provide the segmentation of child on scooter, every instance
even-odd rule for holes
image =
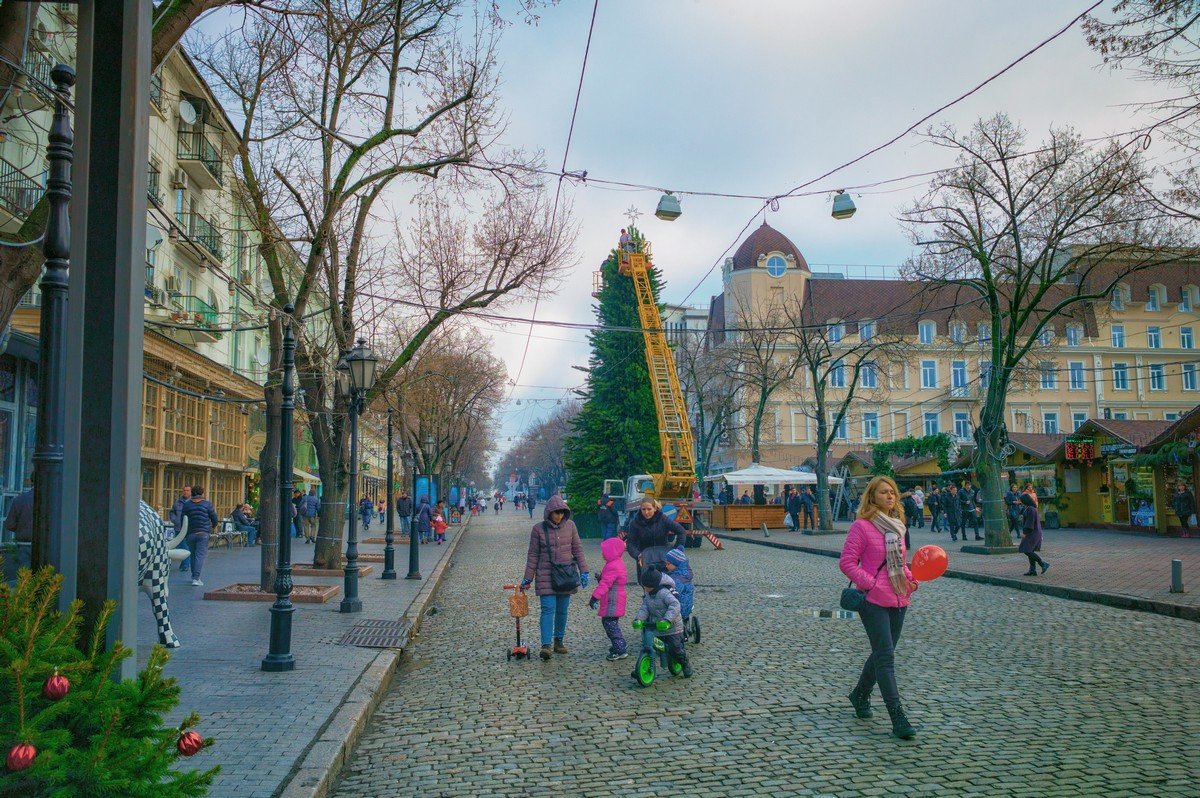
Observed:
[[[663,575],[653,566],[643,570],[640,580],[644,594],[633,624],[634,628],[642,631],[644,647],[651,648],[655,636],[662,638],[671,657],[682,666],[683,678],[691,678],[693,673],[685,648],[682,617],[679,600],[668,585],[672,579]],[[660,621],[668,621],[669,627],[661,630],[657,628]],[[635,670],[633,677],[638,678]]]
[[[690,619],[694,606],[694,586],[693,573],[682,548],[675,548],[668,551],[665,556],[665,568],[667,573],[674,582],[674,587],[679,599],[682,617],[685,624]]]
[[[604,630],[610,641],[610,650],[606,660],[613,661],[628,657],[626,642],[620,628],[619,619],[625,614],[627,597],[625,587],[628,575],[623,557],[625,550],[625,541],[616,537],[611,537],[601,542],[601,553],[606,561],[588,606],[597,610],[597,614],[601,619]]]

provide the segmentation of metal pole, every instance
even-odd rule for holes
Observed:
[[[416,465],[416,457],[414,452],[412,459],[412,490],[411,495],[414,505],[413,514],[410,518],[409,531],[409,571],[405,579],[418,580],[423,578],[420,571],[419,556],[419,544],[416,526],[417,518],[417,509],[419,505],[419,497],[417,493],[417,487],[418,473]]]
[[[395,510],[394,501],[394,492],[393,419],[393,410],[388,407],[387,418],[387,429],[386,502],[387,515],[386,519],[385,536],[384,568],[380,578],[386,580],[395,580],[397,576],[395,569],[395,553],[393,543]]]
[[[290,558],[292,513],[293,508],[291,497],[293,486],[294,446],[293,442],[294,376],[296,342],[291,317],[295,308],[289,304],[282,309],[287,317],[283,322],[283,354],[282,401],[280,417],[279,483],[279,524],[276,571],[274,587],[277,597],[270,610],[270,633],[269,654],[262,660],[261,669],[270,672],[292,671],[296,665],[290,650],[292,623],[294,607],[290,600],[293,585]]]
[[[1182,560],[1174,558],[1171,562],[1171,580],[1170,593],[1184,593],[1182,571]]]
[[[349,475],[350,479],[349,502],[350,511],[348,523],[346,558],[344,568],[344,579],[343,598],[340,605],[340,612],[347,613],[361,612],[362,604],[358,594],[357,526],[358,434],[358,419],[363,395],[358,389],[352,389],[349,404],[351,446]]]
[[[32,458],[34,466],[34,528],[31,565],[35,570],[47,564],[61,571],[63,483],[65,423],[67,299],[70,246],[70,224],[68,209],[71,197],[71,166],[73,159],[73,134],[66,106],[76,75],[70,67],[59,64],[51,72],[57,94],[53,119],[48,137],[47,156],[49,171],[46,194],[49,208],[43,243],[45,270],[40,282],[42,301],[40,323],[38,391],[35,451]]]

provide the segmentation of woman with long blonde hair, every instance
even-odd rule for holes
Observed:
[[[863,494],[857,517],[849,530],[839,562],[841,571],[867,596],[859,614],[871,645],[871,652],[864,665],[858,683],[848,696],[858,718],[871,718],[870,697],[877,682],[892,722],[893,734],[902,739],[909,739],[916,735],[902,708],[895,674],[894,651],[899,640],[910,596],[918,587],[906,563],[905,526],[900,514],[900,491],[891,477],[879,476],[871,480]]]

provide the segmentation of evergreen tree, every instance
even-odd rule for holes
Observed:
[[[633,474],[660,472],[662,467],[656,412],[645,355],[643,334],[627,330],[641,330],[632,278],[618,272],[618,253],[615,249],[601,266],[603,281],[597,313],[598,321],[606,327],[628,328],[595,330],[590,335],[592,350],[583,406],[572,424],[574,433],[566,440],[565,459],[568,476],[567,490],[577,511],[586,511],[593,508],[602,491],[604,479],[624,479]],[[650,278],[657,302],[661,285],[658,269],[650,268]],[[642,247],[643,239],[635,227],[628,229],[637,247]]]
[[[171,766],[184,755],[212,743],[187,730],[200,720],[194,713],[177,726],[163,726],[162,716],[177,704],[180,690],[173,678],[163,678],[162,671],[168,659],[167,649],[155,645],[145,669],[134,679],[117,682],[111,677],[121,661],[133,653],[120,643],[105,651],[105,627],[115,605],[109,601],[102,610],[85,649],[76,647],[81,625],[80,602],[75,602],[65,614],[54,610],[63,577],[47,567],[35,572],[21,569],[15,587],[0,582],[0,746],[7,761],[0,769],[0,796],[23,796],[155,798],[205,795],[217,771],[176,770]]]

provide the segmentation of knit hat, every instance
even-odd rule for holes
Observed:
[[[656,588],[660,586],[662,577],[661,573],[654,567],[648,567],[642,571],[639,582],[643,587]]]
[[[672,548],[665,554],[665,561],[677,567],[681,567],[685,565],[687,561],[683,552],[677,549]]]

